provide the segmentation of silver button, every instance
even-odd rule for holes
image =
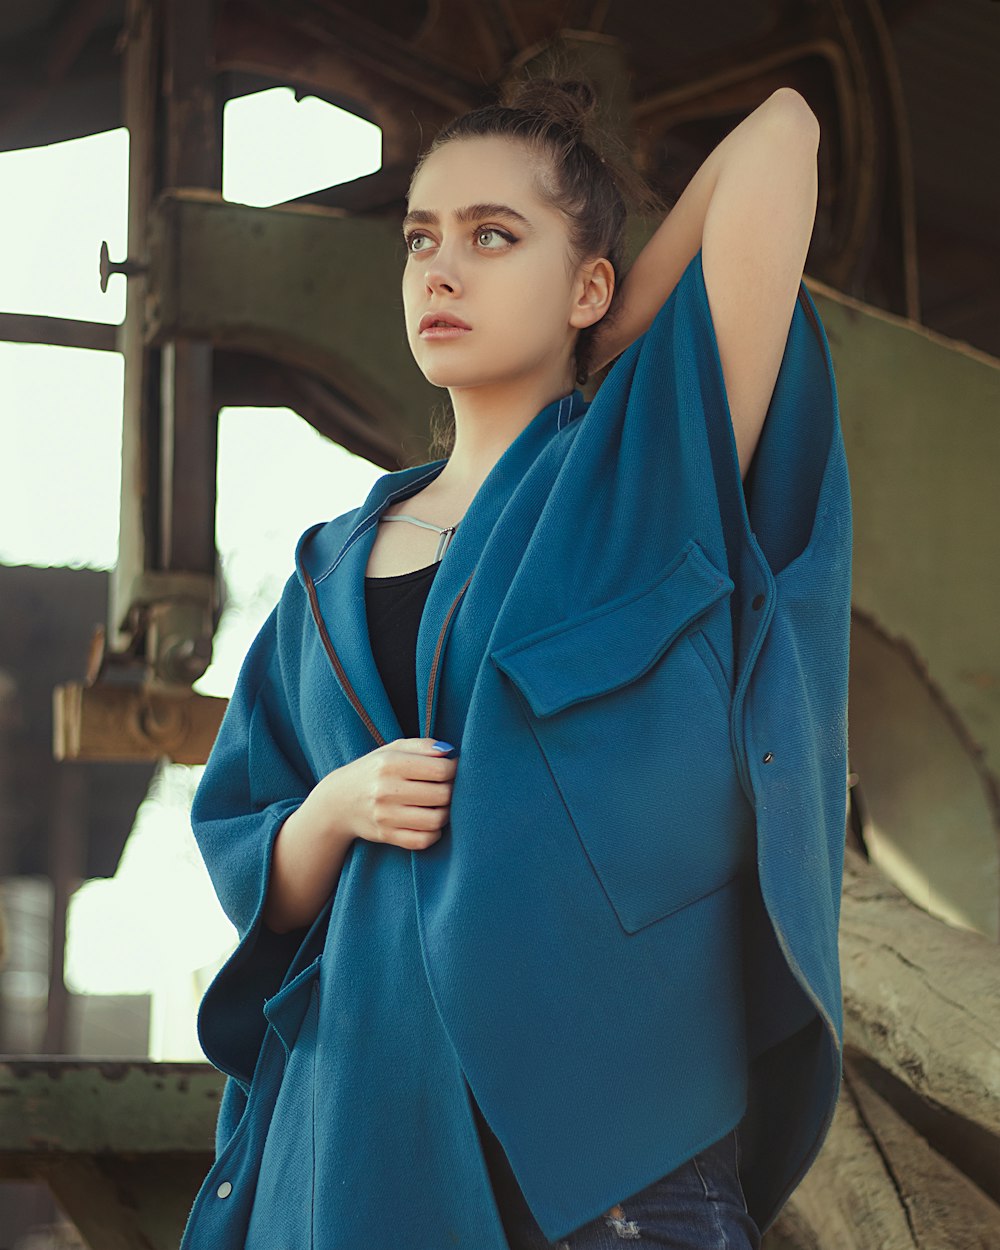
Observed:
[[[225,1181],[218,1187],[217,1196],[222,1199],[226,1198],[231,1194],[233,1187],[229,1181]]]

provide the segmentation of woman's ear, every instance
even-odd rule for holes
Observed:
[[[601,319],[608,310],[614,293],[615,277],[613,265],[603,256],[581,266],[574,291],[574,302],[571,310],[570,325],[582,329],[588,327]]]

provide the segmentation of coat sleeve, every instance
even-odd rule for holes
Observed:
[[[301,928],[277,935],[263,923],[262,912],[270,877],[273,844],[283,822],[301,805],[315,783],[294,732],[279,659],[278,637],[281,602],[266,620],[247,654],[192,804],[192,830],[222,907],[238,931],[239,944],[207,990],[199,1010],[198,1032],[203,1051],[212,1063],[248,1090],[267,1025],[262,1010],[264,999],[276,993],[312,930]],[[326,916],[324,911],[312,926],[314,931]]]
[[[825,330],[805,283],[799,285],[779,370],[758,445],[742,485],[718,348],[698,251],[676,292],[686,327],[670,339],[683,342],[691,383],[701,395],[717,497],[734,579],[738,661],[733,713],[735,745],[756,806],[761,885],[773,922],[782,933],[814,995],[811,1005],[802,998],[761,910],[757,927],[749,929],[749,987],[752,1051],[758,1052],[798,1027],[816,1005],[826,1014],[833,1035],[842,1031],[837,935],[842,877],[846,797],[852,542],[852,503],[833,364]]]
[[[749,538],[755,542],[774,577],[806,550],[817,531],[818,512],[834,506],[847,516],[846,475],[834,373],[825,331],[806,285],[800,281],[780,366],[759,441],[745,480],[741,480],[737,450],[717,339],[708,300],[700,247],[647,333],[639,371],[667,390],[672,416],[683,424],[685,412],[702,414],[714,499],[690,500],[690,515],[699,515],[699,502],[721,520],[730,571],[740,586],[740,556]],[[703,491],[706,480],[697,469],[689,475]],[[704,462],[688,447],[691,467]]]

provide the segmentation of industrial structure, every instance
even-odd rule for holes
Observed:
[[[1000,462],[1000,166],[1000,5],[987,0],[724,0],[681,6],[590,0],[375,0],[16,0],[0,9],[0,151],[37,146],[127,125],[130,135],[128,256],[94,255],[94,282],[127,282],[126,321],[119,327],[0,310],[0,339],[121,352],[125,368],[120,554],[103,609],[54,682],[53,753],[66,769],[149,770],[155,760],[204,761],[225,703],[191,692],[208,665],[223,598],[215,544],[216,416],[223,405],[290,406],[327,438],[389,470],[425,459],[428,417],[441,398],[410,359],[398,306],[401,219],[410,169],[436,128],[518,75],[545,73],[555,53],[599,85],[601,117],[669,204],[716,143],[778,86],[796,87],[820,118],[819,209],[805,273],[833,351],[854,505],[855,537],[850,724],[851,797],[842,932],[847,1060],[841,1108],[821,1157],[765,1240],[768,1250],[852,1249],[1000,1244],[1000,682],[997,466]],[[92,1062],[50,1052],[0,1058],[0,1176],[44,1179],[93,1250],[172,1249],[209,1160],[221,1076],[206,1065]],[[222,111],[225,101],[279,84],[333,103],[381,127],[384,159],[378,172],[268,209],[227,202],[222,195]],[[14,876],[53,861],[15,832],[15,775],[0,777],[4,872]],[[25,685],[12,640],[0,662],[0,733],[17,742],[3,715]],[[114,869],[87,853],[88,823],[81,825],[80,876]],[[18,587],[2,576],[3,613],[18,621]],[[632,255],[659,223],[632,222]],[[129,829],[120,804],[112,839],[120,850]],[[38,838],[65,838],[65,822],[53,817]]]

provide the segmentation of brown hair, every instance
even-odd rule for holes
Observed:
[[[410,189],[426,158],[449,141],[465,138],[498,135],[525,143],[542,157],[534,184],[539,197],[567,217],[571,268],[587,257],[606,257],[615,271],[615,288],[609,308],[599,322],[578,331],[574,354],[576,384],[583,385],[592,371],[592,349],[595,330],[615,316],[621,306],[616,298],[621,284],[629,206],[665,211],[665,205],[632,165],[628,151],[605,130],[593,134],[598,95],[593,85],[583,78],[543,77],[520,79],[513,84],[504,99],[464,113],[445,125],[420,155],[411,176]],[[430,454],[432,459],[449,455],[454,444],[454,416],[449,402],[442,417],[432,414]]]

